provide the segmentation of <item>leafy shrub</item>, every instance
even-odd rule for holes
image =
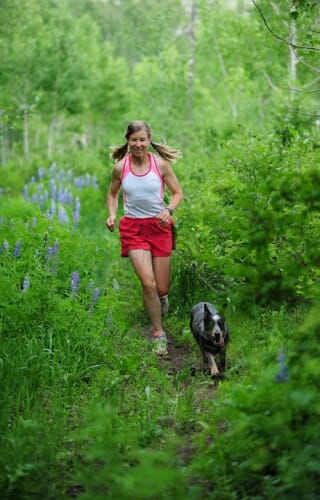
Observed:
[[[264,368],[254,381],[249,377],[240,384],[230,384],[221,389],[221,396],[212,401],[211,408],[215,421],[201,437],[196,459],[192,467],[203,481],[211,480],[216,497],[233,498],[302,498],[311,499],[316,498],[320,480],[319,427],[319,408],[318,399],[320,370],[317,361],[319,354],[319,331],[320,319],[317,307],[298,331],[286,340],[286,351],[281,350],[277,366],[270,358],[270,353],[261,363]]]
[[[191,182],[183,214],[189,214],[184,218],[179,245],[181,257],[178,267],[178,273],[181,278],[183,291],[187,282],[193,283],[193,296],[198,289],[198,295],[207,294],[220,297],[220,301],[225,303],[228,296],[233,302],[246,306],[254,304],[279,304],[283,301],[293,302],[308,299],[313,296],[313,284],[317,281],[319,257],[317,238],[319,230],[319,169],[315,165],[316,157],[310,145],[298,140],[286,148],[273,141],[250,138],[228,158],[224,157],[224,169],[211,169],[215,181],[210,187],[206,182],[204,193],[199,182],[193,195]]]

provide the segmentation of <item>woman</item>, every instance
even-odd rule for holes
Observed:
[[[128,126],[125,135],[126,143],[112,150],[112,158],[117,161],[113,169],[111,182],[107,197],[107,205],[109,216],[106,221],[106,227],[113,232],[115,228],[119,191],[123,190],[124,210],[124,215],[121,219],[119,225],[121,248],[121,255],[129,258],[134,270],[142,285],[143,301],[152,325],[155,352],[160,355],[167,355],[167,340],[162,323],[162,318],[169,310],[168,293],[170,285],[171,263],[171,255],[173,247],[173,225],[172,214],[182,200],[183,194],[178,180],[170,164],[181,156],[180,152],[162,144],[152,143],[150,126],[142,121],[132,121]],[[165,207],[163,199],[165,185],[171,193],[170,203]],[[158,154],[149,153],[150,145]]]

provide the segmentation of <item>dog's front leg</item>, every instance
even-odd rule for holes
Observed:
[[[219,371],[214,357],[211,353],[208,352],[206,353],[210,370],[210,373],[211,377],[216,377],[219,375]]]
[[[226,349],[224,349],[220,354],[220,360],[221,370],[224,371],[226,367]]]

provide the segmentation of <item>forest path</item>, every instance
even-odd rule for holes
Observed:
[[[205,399],[210,399],[212,395],[217,389],[217,381],[212,380],[203,367],[202,362],[202,358],[199,349],[199,358],[196,364],[192,358],[192,349],[190,345],[185,343],[182,344],[177,342],[167,329],[166,334],[168,341],[168,355],[164,356],[158,356],[160,366],[167,371],[169,376],[177,376],[180,371],[189,371],[189,375],[185,377],[185,387],[188,388],[192,383],[194,386],[195,400],[198,402]],[[142,337],[151,342],[152,340],[152,335],[151,326],[141,328]]]

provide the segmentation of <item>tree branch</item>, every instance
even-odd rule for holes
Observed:
[[[257,5],[256,0],[251,0],[254,6],[255,6],[259,13],[267,29],[274,37],[283,42],[289,46],[295,49],[301,49],[315,51],[320,51],[320,48],[310,46],[298,45],[292,43],[286,39],[275,33],[269,25],[260,7]]]

